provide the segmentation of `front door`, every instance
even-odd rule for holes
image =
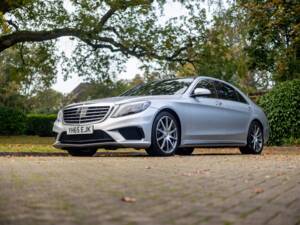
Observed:
[[[223,113],[224,109],[219,106],[220,101],[217,97],[216,89],[215,89],[213,81],[208,79],[204,79],[199,81],[195,88],[204,88],[210,90],[211,94],[206,96],[196,97],[190,97],[189,101],[185,103],[184,112],[185,116],[183,126],[183,143],[181,144],[199,145],[203,144],[220,143],[223,141],[224,137],[222,134],[222,128],[224,127],[223,120],[224,122]]]

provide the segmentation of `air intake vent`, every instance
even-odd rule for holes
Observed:
[[[68,108],[64,109],[63,112],[63,117],[64,123],[69,124],[83,124],[95,122],[100,122],[104,120],[109,112],[110,108],[110,106],[93,106],[89,107],[83,106],[78,106],[80,107]]]
[[[59,139],[60,142],[64,144],[91,144],[96,143],[111,142],[115,142],[108,134],[101,130],[95,130],[93,134],[89,134],[73,135],[67,135],[66,131],[62,133]]]

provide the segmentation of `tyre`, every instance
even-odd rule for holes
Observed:
[[[247,145],[243,147],[240,147],[240,152],[243,154],[261,154],[261,153],[263,149],[264,142],[263,135],[263,129],[260,123],[256,121],[253,121],[250,125],[247,138]]]
[[[152,128],[151,145],[146,151],[150,156],[169,156],[174,155],[177,150],[179,144],[180,138],[180,133],[179,124],[177,120],[171,113],[164,111],[160,113],[159,113],[154,120]]]
[[[185,147],[183,148],[178,148],[176,152],[177,155],[191,155],[193,153],[194,149],[195,148],[189,147]]]
[[[91,149],[89,148],[87,149],[69,149],[67,150],[68,152],[71,156],[86,157],[90,157],[94,155],[95,155],[95,154],[97,151],[97,149],[91,148]]]

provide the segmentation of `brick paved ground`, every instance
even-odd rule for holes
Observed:
[[[115,153],[111,154],[100,153],[96,158],[81,158],[63,157],[64,155],[18,157],[12,153],[0,153],[0,224],[20,224],[25,225],[48,224],[158,224],[269,224],[300,225],[300,148],[293,148],[267,149],[262,156],[250,156],[240,155],[236,149],[226,150],[219,149],[197,150],[193,156],[185,157],[154,158],[148,157],[142,152]],[[122,201],[122,197],[129,197],[128,201],[137,200],[131,203]]]

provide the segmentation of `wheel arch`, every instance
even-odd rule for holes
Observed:
[[[264,132],[264,128],[263,123],[257,118],[253,118],[255,119],[252,119],[249,125],[250,128],[251,123],[255,121],[258,123],[259,123],[259,124],[261,127],[263,132]]]
[[[249,124],[248,128],[248,132],[249,132],[250,127],[253,122],[257,122],[260,126],[261,127],[264,141],[265,141],[265,128],[262,121],[261,121],[257,118],[253,118]],[[248,137],[248,134],[247,135]]]
[[[159,113],[164,112],[168,112],[173,115],[176,119],[178,123],[180,132],[179,131],[180,136],[179,141],[179,145],[181,144],[182,132],[182,127],[180,118],[176,112],[176,111],[168,107],[164,108],[163,108],[158,111],[154,117],[155,118]],[[153,124],[152,125],[153,127]]]

